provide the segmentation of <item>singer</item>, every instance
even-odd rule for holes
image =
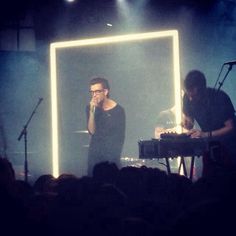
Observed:
[[[115,163],[119,169],[120,165],[120,159],[124,142],[125,136],[125,113],[124,108],[115,101],[110,98],[110,87],[107,79],[99,77],[95,77],[90,80],[90,91],[91,99],[89,104],[86,108],[87,120],[87,127],[88,131],[91,136],[88,154],[88,175],[92,176],[92,172],[94,167],[97,163],[106,161]]]
[[[215,89],[207,87],[205,75],[200,71],[196,70],[192,70],[185,76],[184,85],[185,93],[183,99],[183,112],[184,116],[183,123],[183,127],[189,130],[188,133],[193,138],[209,138],[209,140],[213,140],[219,142],[222,149],[215,153],[216,155],[220,156],[222,166],[228,170],[231,169],[235,169],[236,165],[236,120],[234,107],[228,95],[222,90],[218,91]],[[205,168],[203,163],[203,174],[209,173],[210,169],[215,164],[208,159],[205,163]],[[194,127],[195,120],[200,128]]]

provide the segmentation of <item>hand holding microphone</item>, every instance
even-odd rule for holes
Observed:
[[[94,98],[92,98],[90,102],[90,112],[95,113],[95,110],[98,105],[98,100]]]

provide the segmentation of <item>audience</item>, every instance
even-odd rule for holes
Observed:
[[[168,174],[162,170],[155,168],[126,166],[120,169],[113,163],[106,162],[97,164],[94,168],[92,177],[86,176],[78,178],[75,174],[63,173],[56,179],[50,174],[45,174],[39,177],[32,185],[20,180],[16,180],[14,170],[9,160],[0,157],[0,195],[1,215],[0,219],[3,226],[0,230],[6,230],[9,236],[17,226],[17,232],[27,235],[40,235],[44,234],[67,235],[120,235],[124,236],[151,235],[165,236],[170,235],[197,235],[204,234],[215,235],[226,234],[233,230],[233,220],[231,216],[236,209],[235,199],[236,195],[236,172],[222,170],[204,176],[193,182],[186,177],[176,174]]]

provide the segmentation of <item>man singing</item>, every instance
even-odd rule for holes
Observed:
[[[125,136],[125,112],[123,108],[115,101],[110,98],[110,87],[108,81],[104,78],[96,77],[91,79],[90,84],[90,93],[91,97],[90,104],[86,107],[87,121],[87,125],[88,131],[91,136],[88,154],[88,175],[92,175],[93,168],[97,163],[107,161],[115,163],[120,168],[120,159],[124,142]]]

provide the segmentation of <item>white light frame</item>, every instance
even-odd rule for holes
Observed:
[[[162,31],[143,33],[132,34],[115,36],[94,38],[85,39],[70,41],[59,42],[55,42],[50,44],[50,72],[51,94],[51,111],[52,133],[52,174],[55,178],[59,176],[59,156],[58,145],[59,141],[58,130],[58,107],[57,84],[57,71],[56,62],[57,50],[61,49],[77,47],[81,47],[93,45],[112,44],[116,43],[147,40],[167,37],[171,37],[173,41],[173,66],[174,76],[173,74],[174,82],[175,95],[176,117],[176,124],[179,124],[177,128],[177,132],[181,132],[181,125],[180,127],[181,119],[181,94],[180,71],[179,46],[179,36],[177,30],[169,30],[165,31]]]

